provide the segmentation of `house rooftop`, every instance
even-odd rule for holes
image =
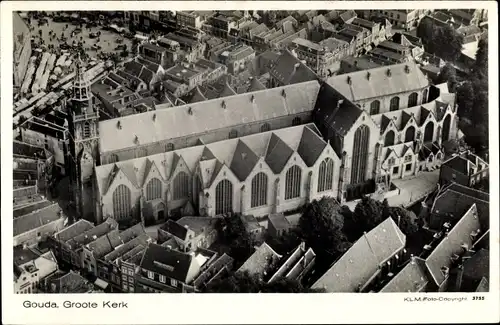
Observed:
[[[312,287],[319,289],[323,288],[328,292],[361,292],[384,263],[404,248],[406,243],[406,237],[401,231],[391,217],[389,217],[369,232],[364,234],[359,240],[355,242],[351,248],[338,260],[332,266]]]
[[[245,262],[238,270],[237,272],[247,272],[252,275],[264,276],[266,272],[273,268],[274,265],[276,265],[282,257],[282,256],[275,252],[268,244],[264,242],[261,246],[258,247],[255,251]]]
[[[190,268],[195,259],[193,255],[192,255],[174,250],[156,244],[150,243],[146,249],[142,258],[140,265],[142,269],[148,270],[182,282],[187,282]]]

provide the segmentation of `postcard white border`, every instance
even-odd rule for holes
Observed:
[[[212,324],[241,323],[399,323],[403,322],[442,323],[499,322],[499,242],[498,169],[498,28],[497,4],[493,1],[484,2],[478,1],[339,1],[208,1],[204,2],[190,1],[49,1],[3,1],[1,5],[1,115],[2,189],[2,245],[2,322],[8,324],[167,324],[199,323]],[[12,140],[12,55],[13,51],[12,11],[41,10],[152,10],[273,9],[277,10],[334,9],[411,9],[416,7],[435,8],[484,8],[489,10],[489,70],[490,164],[491,184],[490,259],[490,293],[481,293],[485,301],[472,301],[473,294],[456,293],[396,294],[266,294],[259,295],[247,294],[233,295],[173,294],[45,295],[15,295],[11,286],[13,277],[11,240],[12,236]],[[129,309],[27,309],[22,306],[25,300],[44,302],[51,301],[61,303],[66,300],[84,302],[123,301],[129,304]],[[405,302],[405,298],[426,297],[428,302]],[[445,299],[466,297],[468,301],[450,302]]]

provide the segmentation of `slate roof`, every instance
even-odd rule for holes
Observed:
[[[236,272],[247,272],[252,275],[258,275],[263,276],[265,272],[271,269],[282,257],[282,256],[275,252],[268,244],[264,242],[261,246],[258,247],[255,251]]]
[[[463,276],[469,280],[479,281],[483,278],[489,279],[490,261],[490,257],[489,250],[485,249],[481,249],[475,253],[471,258],[465,260],[463,264]]]
[[[334,264],[311,288],[323,288],[328,292],[356,292],[362,289],[376,272],[381,265],[390,258],[403,249],[406,243],[406,237],[401,231],[391,217],[389,217],[369,232],[365,234],[338,260]]]
[[[280,138],[273,132],[270,139],[268,144],[267,151],[265,159],[266,162],[274,173],[279,174],[283,169],[289,159],[293,153],[293,149],[292,149]]]
[[[58,233],[54,234],[54,237],[63,242],[67,242],[68,240],[72,239],[78,235],[87,231],[95,227],[92,223],[84,219],[80,219],[71,225],[59,231]]]
[[[183,217],[178,220],[177,221],[178,224],[184,227],[188,227],[189,229],[194,231],[195,235],[198,235],[203,232],[203,228],[206,231],[210,229],[208,228],[212,228],[216,226],[215,225],[217,218],[211,217]]]
[[[429,282],[429,280],[426,274],[426,268],[425,261],[419,257],[412,257],[412,258],[403,269],[396,274],[392,280],[385,285],[380,291],[382,293],[387,293],[420,292],[424,291]]]
[[[477,212],[476,205],[474,204],[448,233],[444,238],[429,255],[426,260],[427,267],[435,284],[439,286],[444,282],[445,278],[442,269],[444,267],[450,267],[452,262],[450,257],[454,254],[459,254],[462,250],[462,245],[465,244],[470,248],[472,247],[471,233],[481,229]]]
[[[161,229],[168,232],[174,236],[182,240],[185,240],[187,236],[187,228],[172,220],[167,220],[167,222],[159,229]]]
[[[139,266],[143,269],[154,272],[185,283],[187,279],[189,270],[192,263],[196,263],[192,255],[173,250],[156,244],[150,243],[146,249]]]
[[[319,77],[308,67],[304,64],[288,50],[285,50],[271,65],[270,74],[277,79],[283,84],[288,85],[299,83],[308,82],[319,79]]]
[[[113,230],[118,228],[117,222],[111,218],[107,218],[106,221],[76,236],[68,241],[68,244],[75,248],[79,246],[88,244]]]
[[[47,224],[55,221],[64,217],[59,213],[62,211],[58,204],[54,202],[54,204],[33,212],[17,218],[13,219],[13,235],[17,236],[40,227]]]
[[[443,163],[444,166],[447,166],[465,175],[469,175],[469,169],[470,165],[468,160],[464,158],[459,155],[455,156],[456,157],[451,158]]]
[[[56,292],[47,292],[50,293],[85,293],[89,291],[90,287],[87,280],[77,273],[72,271],[66,273],[62,272],[58,272],[47,279],[47,283],[57,283],[57,288],[60,289]]]
[[[157,110],[99,122],[101,152],[105,152],[127,148],[135,146],[135,137],[142,144],[152,143],[167,139],[173,139],[198,134],[217,129],[260,121],[283,116],[305,112],[312,111],[314,107],[319,89],[319,84],[316,80],[308,82],[254,92],[236,95],[228,97],[162,109],[161,105],[157,105]],[[120,121],[121,129],[117,128],[117,121]],[[282,96],[284,90],[286,97]],[[151,118],[156,114],[156,119]]]
[[[317,160],[327,145],[320,135],[312,131],[311,129],[305,128],[297,151],[304,161],[308,167],[311,167]]]
[[[420,90],[430,85],[428,80],[414,61],[404,63],[381,67],[334,76],[327,79],[327,83],[349,100],[356,102],[362,100],[416,90]],[[367,72],[370,72],[370,78],[367,78]],[[390,76],[387,74],[390,69]]]
[[[231,163],[230,168],[238,178],[240,181],[244,181],[252,171],[260,158],[241,140],[237,143],[235,150]]]
[[[341,136],[344,136],[351,128],[363,112],[360,108],[335,91],[331,85],[323,84],[318,95],[318,98],[316,102],[315,113],[321,116],[319,119],[324,121],[325,125],[329,125],[329,128]],[[338,105],[340,109],[336,109]]]

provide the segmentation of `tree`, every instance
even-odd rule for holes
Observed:
[[[447,63],[441,70],[438,76],[438,82],[441,83],[447,82],[450,92],[455,93],[456,88],[458,83],[457,80],[456,70],[455,69],[451,64]]]
[[[252,253],[253,249],[253,240],[246,230],[242,220],[238,215],[235,215],[227,217],[219,218],[216,223],[216,228],[218,231],[220,241],[230,248],[230,256],[240,259],[244,259]]]
[[[417,28],[417,36],[421,38],[427,52],[432,53],[448,61],[456,61],[459,57],[461,53],[463,42],[463,36],[454,30],[451,26],[445,25],[438,25],[434,23],[432,19],[423,19]]]
[[[488,74],[488,39],[486,38],[481,38],[479,41],[477,50],[476,55],[475,67],[474,72],[480,77],[487,78]]]
[[[405,235],[409,236],[417,232],[420,228],[418,222],[417,216],[411,211],[405,209],[401,207],[387,207],[385,214],[384,212],[384,217],[391,217]]]
[[[227,277],[217,279],[211,282],[205,289],[206,292],[213,293],[258,293],[260,290],[262,285],[261,281],[258,276],[249,274],[248,272],[236,272]]]
[[[464,117],[470,118],[474,106],[475,98],[474,88],[472,83],[467,81],[461,84],[457,89],[457,96],[458,112],[459,116]]]
[[[325,250],[334,255],[342,252],[341,246],[347,239],[342,231],[344,223],[344,218],[340,212],[340,207],[334,198],[324,197],[319,200],[315,200],[305,205],[301,218],[299,219],[298,230],[301,236],[307,244],[315,250]]]
[[[350,222],[354,225],[351,225],[351,229],[355,227],[357,230],[356,238],[357,237],[361,236],[363,232],[369,231],[383,221],[383,213],[384,209],[388,206],[387,201],[382,202],[366,197],[364,197],[356,206],[353,214],[352,215],[352,219]]]
[[[355,207],[354,213],[345,215],[345,222],[344,231],[350,240],[353,241],[357,240],[363,233],[371,230],[377,226],[387,218],[392,217],[394,221],[398,224],[403,232],[407,235],[412,234],[419,230],[418,221],[414,213],[403,208],[399,207],[390,207],[386,199],[382,202],[369,198],[365,197]]]

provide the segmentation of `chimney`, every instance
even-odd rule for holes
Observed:
[[[367,72],[366,78],[368,79],[366,80],[370,80],[371,74],[370,72]]]
[[[347,76],[347,82],[350,86],[352,84],[352,80],[351,76]]]
[[[188,113],[189,115],[193,115],[193,111],[191,107],[188,108]]]
[[[387,69],[386,73],[389,78],[392,74],[391,70],[389,69],[391,68]]]
[[[405,70],[404,68],[405,73],[408,73],[406,74],[410,73],[410,67],[407,65],[405,65]]]

